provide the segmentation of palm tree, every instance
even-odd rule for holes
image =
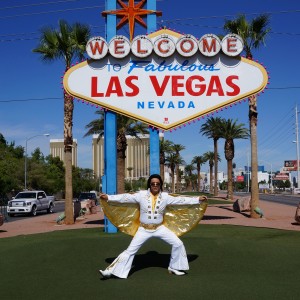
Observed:
[[[166,153],[167,155],[171,153],[172,149],[173,142],[172,142],[168,140],[164,140],[164,138],[160,140],[160,174],[163,181],[164,181],[164,168],[166,160]]]
[[[187,191],[191,191],[192,189],[192,184],[191,184],[193,179],[192,176],[193,174],[192,173],[195,169],[194,165],[193,164],[189,164],[185,166],[185,171],[187,175],[185,178],[186,180],[187,186],[186,184]]]
[[[184,162],[180,155],[179,156],[175,153],[170,153],[172,154],[168,154],[166,158],[166,165],[171,169],[172,185],[172,193],[175,193],[175,170],[176,166],[184,163]]]
[[[180,157],[180,151],[184,150],[185,148],[186,147],[180,144],[173,144],[172,149],[173,153],[174,151],[176,156]],[[177,192],[180,187],[180,183],[179,168],[180,164],[177,164],[176,167],[176,171],[177,183],[176,181],[177,190]]]
[[[88,26],[77,23],[70,25],[65,20],[59,20],[59,27],[57,30],[50,27],[45,27],[42,31],[39,44],[33,51],[40,54],[43,61],[50,61],[61,60],[65,63],[65,72],[70,68],[75,59],[83,59],[87,42],[88,42],[90,35],[90,30]],[[65,213],[66,217],[65,222],[67,224],[74,224],[73,209],[73,197],[72,174],[72,157],[73,135],[72,131],[73,121],[73,112],[74,108],[73,97],[69,95],[64,90],[64,140],[65,162]]]
[[[146,124],[137,121],[122,115],[117,114],[117,119],[117,171],[117,193],[125,193],[125,162],[126,156],[127,142],[126,135],[134,136],[139,139],[138,134],[144,134],[148,133],[148,128]],[[93,134],[99,134],[99,138],[103,137],[104,130],[104,112],[98,109],[95,113],[100,115],[100,118],[92,121],[84,127],[88,129],[84,137],[89,136]]]
[[[212,195],[213,191],[213,169],[215,156],[213,151],[208,151],[203,154],[204,159],[209,162],[210,174],[210,192]],[[218,154],[217,158],[220,163],[221,160],[219,154]]]
[[[261,45],[265,45],[265,39],[267,35],[271,29],[267,28],[269,24],[269,15],[263,14],[253,19],[249,23],[246,19],[245,15],[240,15],[234,20],[228,20],[225,22],[224,29],[228,32],[237,34],[243,39],[244,45],[244,49],[247,58],[251,60],[253,59],[252,50],[254,49],[258,49]],[[257,99],[256,95],[249,96],[249,120],[250,126],[251,160],[251,211],[250,216],[253,218],[258,218],[260,217],[255,211],[258,206],[259,199],[258,180],[257,174],[258,170],[257,140],[257,119],[258,115],[257,108]]]
[[[195,156],[192,160],[192,164],[196,164],[197,174],[197,180],[198,184],[197,188],[198,192],[200,192],[201,186],[200,187],[201,183],[201,177],[200,173],[201,169],[201,165],[205,163],[206,161],[203,156]]]
[[[248,129],[245,128],[243,123],[237,124],[237,120],[233,121],[232,119],[228,119],[228,120],[223,119],[223,121],[221,125],[222,129],[222,132],[221,137],[225,139],[224,150],[227,163],[228,182],[227,197],[228,199],[233,200],[233,184],[232,175],[233,169],[234,147],[234,139],[246,139],[249,137],[249,133]]]
[[[216,118],[211,117],[205,122],[207,123],[202,124],[200,131],[204,135],[208,137],[208,138],[212,138],[214,143],[214,168],[214,196],[218,196],[218,138],[219,140],[221,134],[220,131],[220,124],[222,123],[222,119],[220,117],[216,117]]]

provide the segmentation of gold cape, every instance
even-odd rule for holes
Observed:
[[[199,223],[203,216],[206,210],[208,203],[207,201],[203,201],[199,204],[191,205],[173,205],[167,206],[165,211],[163,225],[164,225],[171,230],[178,236],[180,236],[191,230],[193,228]],[[134,236],[140,224],[139,217],[140,216],[139,205],[137,204],[123,204],[116,202],[109,202],[101,200],[100,202],[103,209],[105,215],[111,222],[114,225],[121,231],[132,236]]]

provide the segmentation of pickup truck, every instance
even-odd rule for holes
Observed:
[[[41,211],[45,210],[49,213],[53,213],[54,205],[54,196],[47,196],[44,191],[24,191],[17,194],[12,200],[8,201],[7,210],[8,216],[12,217],[17,214],[30,214],[36,217],[37,211]]]

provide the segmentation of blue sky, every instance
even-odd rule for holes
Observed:
[[[51,139],[63,138],[63,97],[61,84],[64,68],[63,62],[47,64],[41,61],[38,54],[31,52],[37,46],[41,27],[50,25],[56,28],[59,20],[64,19],[71,23],[79,21],[92,27],[92,36],[100,35],[105,37],[105,21],[101,14],[105,7],[105,0],[63,0],[59,1],[37,0],[0,1],[0,50],[1,56],[0,131],[8,141],[24,147],[26,138],[40,134],[49,133]],[[260,163],[269,171],[272,164],[273,172],[283,166],[284,160],[296,160],[296,141],[295,108],[300,102],[300,4],[294,0],[262,0],[257,2],[233,1],[162,0],[157,2],[157,10],[162,11],[163,15],[157,19],[158,26],[165,26],[176,31],[193,34],[196,38],[208,33],[221,34],[225,19],[233,19],[240,13],[245,14],[249,20],[262,13],[269,13],[271,31],[266,41],[266,46],[253,51],[254,59],[264,65],[270,75],[270,83],[267,90],[258,98],[258,156]],[[199,133],[200,128],[204,121],[202,120],[175,131],[165,133],[165,137],[175,143],[184,145],[186,149],[181,154],[188,164],[193,157],[213,150],[213,142]],[[86,131],[85,125],[96,118],[94,106],[75,102],[73,135],[78,141],[78,165],[87,168],[92,168],[91,137],[83,138]],[[248,102],[243,102],[217,114],[221,117],[234,119],[248,127]],[[235,140],[235,161],[238,168],[247,165],[247,158],[250,154],[250,140]],[[45,155],[49,155],[49,137],[38,137],[28,141],[28,154],[39,146]],[[221,159],[220,170],[226,172],[226,161],[224,157],[224,140],[219,140],[219,147]],[[126,26],[117,33],[128,36],[128,27]],[[146,34],[146,29],[137,27],[136,33]],[[202,170],[207,171],[209,165],[203,165]]]

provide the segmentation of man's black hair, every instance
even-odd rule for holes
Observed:
[[[152,179],[155,178],[159,179],[160,183],[160,190],[163,191],[163,181],[160,175],[158,174],[153,174],[148,178],[147,185],[147,189],[151,188],[150,187],[150,184]]]

